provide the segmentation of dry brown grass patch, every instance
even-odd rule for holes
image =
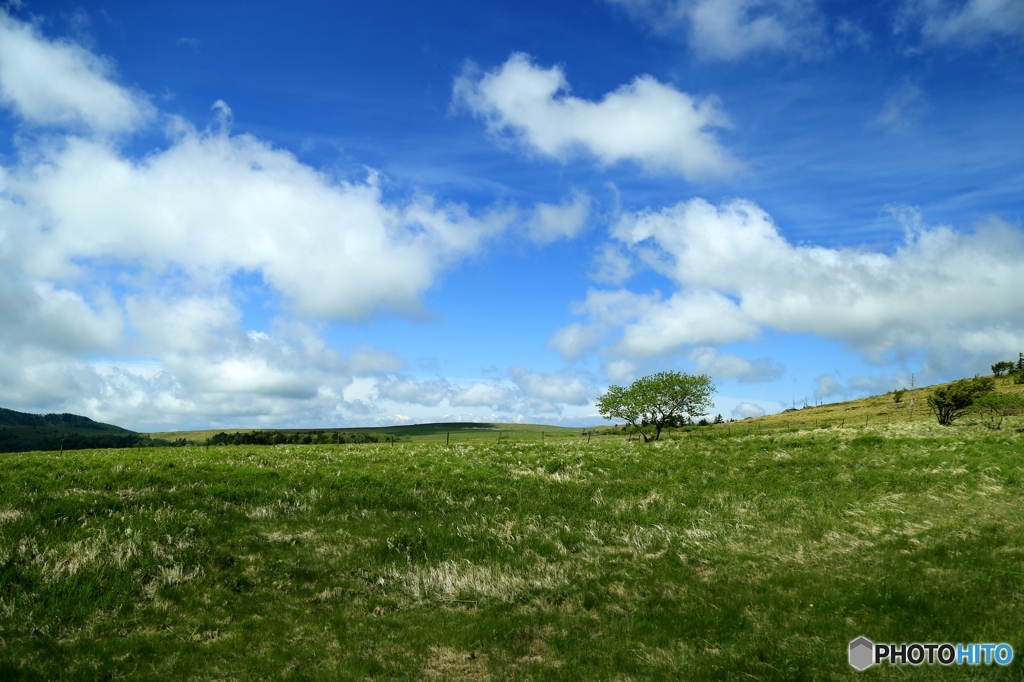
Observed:
[[[446,647],[437,647],[431,650],[431,655],[421,672],[419,680],[452,680],[483,681],[490,680],[491,676],[488,669],[488,660],[486,655],[462,651]]]

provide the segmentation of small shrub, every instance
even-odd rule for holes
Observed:
[[[893,391],[893,401],[897,404],[901,403],[906,392],[907,388],[902,388]]]

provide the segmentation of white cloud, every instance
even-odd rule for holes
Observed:
[[[113,70],[109,63],[78,45],[67,41],[52,41],[42,36],[36,27],[16,20],[0,8],[0,102],[10,107],[28,124],[50,126],[54,125],[83,127],[102,133],[126,132],[137,128],[153,115],[153,111],[145,97],[115,84],[112,80]]]
[[[490,130],[496,133],[510,133],[531,149],[541,154],[563,160],[578,151],[586,151],[604,164],[633,161],[652,171],[678,172],[690,178],[729,174],[739,165],[719,143],[712,131],[730,126],[717,100],[711,97],[699,100],[645,75],[593,102],[568,95],[569,86],[561,67],[546,69],[534,65],[529,56],[516,52],[502,67],[481,76],[468,71],[455,81],[454,100],[487,120]]]
[[[853,376],[844,384],[833,374],[824,374],[815,379],[815,397],[823,400],[831,398],[842,398],[859,395],[880,395],[901,387],[906,388],[912,384],[912,375],[904,371],[894,374],[885,374],[874,376]],[[919,386],[922,374],[917,374]],[[924,375],[928,375],[927,366]]]
[[[587,405],[594,395],[594,388],[584,382],[578,377],[566,373],[556,374],[548,374],[533,372],[517,367],[512,367],[509,371],[509,375],[517,386],[527,397],[550,404]],[[555,411],[552,409],[545,409],[542,411]]]
[[[738,419],[742,419],[762,416],[766,414],[766,410],[759,405],[745,401],[738,404],[731,412],[733,418]]]
[[[640,359],[665,354],[680,346],[699,343],[721,344],[737,340],[752,339],[757,335],[758,327],[730,298],[715,291],[676,292],[665,301],[655,295],[637,297],[636,316],[624,329],[616,350],[627,357]]]
[[[151,354],[176,353],[204,353],[224,346],[227,338],[242,333],[238,326],[241,318],[240,312],[226,297],[206,298],[196,296],[169,300],[152,294],[131,296],[124,303],[130,325],[142,336],[141,347]]]
[[[344,393],[354,376],[384,376],[405,366],[393,352],[358,345],[347,358],[329,348],[317,330],[278,318],[267,333],[244,330],[231,279],[237,274],[256,275],[302,316],[361,319],[381,309],[419,315],[420,297],[447,266],[476,251],[484,239],[504,229],[513,217],[502,212],[474,218],[462,206],[440,205],[422,194],[400,204],[385,202],[376,176],[362,182],[339,181],[302,164],[295,157],[252,136],[231,134],[231,110],[220,100],[214,106],[216,130],[201,131],[179,119],[169,119],[167,146],[139,159],[126,155],[114,134],[131,132],[155,115],[146,98],[119,85],[110,64],[74,42],[47,40],[37,29],[0,11],[0,102],[28,124],[51,127],[44,136],[22,138],[0,171],[0,350],[3,404],[22,408],[65,409],[136,427],[204,423],[310,424],[366,412],[365,400],[345,401]],[[397,379],[386,386],[396,395],[402,387]]]
[[[576,323],[571,323],[555,332],[547,343],[547,348],[555,351],[566,360],[571,360],[580,356],[588,350],[596,346],[600,340],[600,334],[594,327]]]
[[[586,408],[579,379],[567,378],[560,392],[555,377],[516,370],[529,391],[481,382],[449,382],[398,375],[406,365],[395,352],[359,344],[344,354],[328,346],[323,318],[361,320],[380,311],[420,316],[422,296],[448,267],[478,252],[486,240],[517,222],[537,243],[572,237],[585,227],[591,199],[575,191],[560,205],[539,204],[528,215],[513,208],[479,215],[419,193],[401,201],[385,200],[381,180],[371,171],[364,181],[341,180],[304,165],[293,155],[251,135],[232,134],[232,111],[219,99],[213,106],[212,129],[200,130],[182,119],[165,116],[167,143],[141,158],[128,153],[121,137],[156,117],[147,99],[118,84],[110,64],[74,42],[47,40],[37,29],[0,12],[0,103],[30,126],[48,126],[44,135],[22,135],[0,168],[0,402],[19,409],[71,411],[142,430],[189,426],[316,426],[375,422],[382,409],[439,420],[441,404],[494,408],[483,415],[472,409],[462,416],[522,420],[532,407],[563,418],[566,402]],[[241,306],[249,294],[235,285],[238,276],[259,280],[286,309],[265,331],[248,330]]]
[[[917,0],[904,0],[897,22],[897,30],[913,29],[920,31],[922,41],[933,44],[954,44],[975,45],[986,40],[1010,37],[1024,38],[1024,4],[1017,0]]]
[[[376,389],[377,399],[434,407],[450,396],[453,388],[445,381],[440,379],[419,381],[413,378],[405,376],[400,376],[378,382]]]
[[[663,355],[692,346],[713,346],[754,337],[765,327],[787,333],[808,333],[842,342],[875,360],[900,349],[921,348],[932,354],[952,353],[962,355],[1010,351],[1024,343],[1024,300],[1016,292],[1024,278],[1024,231],[994,218],[978,225],[973,232],[959,232],[947,227],[923,227],[914,212],[900,214],[907,228],[905,240],[889,253],[850,248],[831,248],[789,244],[767,213],[751,202],[738,200],[715,207],[699,198],[658,211],[625,214],[614,229],[615,235],[650,266],[673,281],[678,289],[666,298],[657,292],[642,295],[627,290],[591,291],[578,309],[616,354],[634,360]]]
[[[620,284],[631,276],[633,272],[632,258],[614,244],[604,244],[594,259],[595,267],[589,274],[590,278],[599,283]]]
[[[818,377],[816,383],[815,396],[819,398],[826,398],[838,395],[843,395],[847,393],[848,389],[842,386],[836,378],[830,374],[825,374]]]
[[[484,406],[508,409],[510,403],[514,397],[513,392],[501,386],[480,382],[475,382],[467,388],[454,392],[449,399],[449,404],[453,406],[479,407]]]
[[[10,346],[29,345],[61,352],[89,352],[114,349],[119,342],[124,326],[123,312],[110,295],[101,293],[91,302],[76,291],[45,281],[25,281],[20,272],[21,263],[16,263],[0,258],[0,265],[7,266],[0,275],[0,319],[4,320],[0,328],[0,344]]]
[[[751,383],[771,381],[780,378],[784,372],[784,367],[775,365],[769,358],[762,358],[752,361],[728,353],[720,354],[714,348],[703,346],[692,349],[689,358],[694,364],[696,371],[707,374],[716,379],[736,378],[742,383]]]
[[[357,413],[360,405],[344,400],[345,388],[352,380],[335,352],[323,351],[317,338],[301,328],[277,324],[271,334],[247,332],[227,323],[222,337],[209,344],[203,335],[207,330],[203,314],[198,314],[198,325],[179,327],[186,335],[186,343],[144,347],[157,357],[145,360],[81,360],[72,354],[56,352],[36,345],[0,345],[0,404],[25,410],[68,411],[141,430],[162,430],[184,426],[323,426]],[[191,301],[172,303],[171,310],[203,309],[204,305]]]
[[[534,242],[542,245],[561,239],[569,239],[575,237],[584,227],[589,214],[591,201],[589,196],[582,192],[576,190],[570,199],[558,205],[542,203],[537,204],[527,224],[529,235]]]
[[[363,183],[336,182],[251,136],[184,130],[169,148],[135,163],[102,142],[70,137],[61,148],[44,150],[43,157],[10,173],[8,191],[35,214],[32,272],[41,277],[56,277],[75,270],[74,262],[108,258],[123,263],[139,263],[156,272],[179,268],[196,279],[220,278],[241,270],[260,272],[266,282],[293,302],[299,314],[362,319],[383,308],[411,314],[420,308],[419,296],[432,285],[437,273],[459,257],[475,252],[483,238],[504,229],[509,218],[495,213],[476,220],[460,206],[438,207],[430,197],[420,196],[404,206],[385,204],[375,176]]]
[[[804,51],[820,39],[822,29],[815,2],[811,0],[606,0],[612,4],[621,7],[634,18],[650,26],[656,33],[671,34],[685,32],[688,43],[697,55],[706,59],[735,60],[754,52],[767,51]]]
[[[630,361],[621,359],[608,360],[604,365],[604,370],[605,374],[611,382],[621,384],[627,384],[639,377],[639,370],[636,364]]]
[[[572,323],[556,331],[548,342],[548,347],[554,349],[567,359],[573,359],[598,345],[600,340],[617,330],[621,331],[614,349],[617,354],[629,359],[638,360],[666,354],[684,345],[725,343],[757,337],[759,327],[729,298],[715,291],[679,292],[665,300],[660,293],[638,294],[623,289],[607,291],[590,289],[584,302],[576,306],[576,313],[588,315],[591,324]]]

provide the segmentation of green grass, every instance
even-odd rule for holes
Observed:
[[[0,679],[685,679],[829,680],[858,678],[846,661],[847,642],[861,634],[877,642],[932,641],[1007,641],[1017,653],[1010,668],[874,667],[862,679],[1020,679],[1024,673],[1024,446],[1016,417],[997,432],[969,425],[940,428],[926,422],[748,435],[714,428],[653,444],[626,443],[622,437],[487,440],[457,443],[152,449],[0,455]]]
[[[384,440],[392,436],[398,440],[410,442],[457,443],[488,441],[497,441],[499,437],[520,440],[531,440],[544,441],[554,438],[577,437],[587,429],[534,424],[457,422],[447,423],[435,423],[379,427],[365,427],[310,429],[275,429],[284,433],[300,433],[308,431],[340,432],[346,434],[361,433],[372,434]],[[191,431],[157,432],[147,435],[172,441],[181,438],[199,443],[220,433],[248,433],[260,429],[212,429]]]

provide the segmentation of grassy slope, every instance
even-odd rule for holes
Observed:
[[[378,427],[329,428],[319,429],[265,429],[280,431],[284,433],[318,430],[330,432],[359,433],[363,432],[395,437],[403,441],[426,442],[445,442],[447,438],[450,443],[497,440],[500,432],[503,437],[512,437],[519,440],[529,439],[556,438],[579,436],[584,429],[534,424],[455,422]],[[180,438],[197,442],[201,442],[219,433],[245,433],[262,429],[235,428],[151,433],[151,437],[172,440]]]
[[[614,438],[488,443],[197,448],[0,456],[0,677],[178,679],[850,679],[846,643],[861,634],[875,641],[1009,641],[1018,653],[1012,668],[875,668],[865,674],[873,679],[1021,679],[1024,650],[1024,512],[1021,419],[997,432],[967,425],[940,428],[925,422],[741,436],[739,430],[708,430],[649,446]]]
[[[894,393],[889,393],[856,400],[831,403],[749,420],[743,420],[742,424],[755,423],[765,428],[773,427],[802,428],[818,428],[888,424],[911,422],[934,422],[935,418],[927,404],[927,399],[935,389],[949,384],[920,387],[905,393],[900,403],[894,402]],[[1024,395],[1024,385],[1014,384],[1012,378],[1004,376],[996,379],[996,391]]]

